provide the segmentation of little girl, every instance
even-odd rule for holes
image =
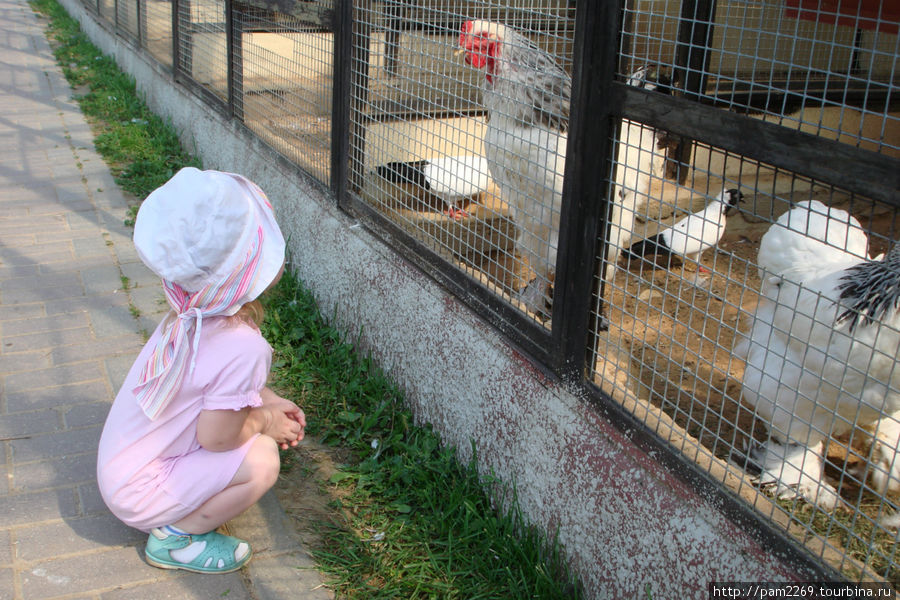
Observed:
[[[138,356],[112,406],[99,443],[98,481],[102,497],[112,512],[126,524],[149,533],[145,554],[150,565],[206,573],[225,573],[241,568],[251,557],[248,543],[214,530],[255,503],[274,484],[280,468],[278,449],[296,445],[304,435],[305,415],[293,402],[279,397],[266,386],[272,351],[257,329],[263,311],[256,298],[280,278],[284,264],[285,243],[267,199],[258,187],[240,175],[185,167],[143,202],[135,222],[134,243],[141,260],[161,278],[170,310]]]

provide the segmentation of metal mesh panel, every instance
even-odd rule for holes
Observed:
[[[817,555],[853,579],[883,577],[895,583],[895,487],[900,492],[900,468],[892,466],[900,435],[900,370],[894,375],[900,332],[893,323],[859,325],[850,336],[846,320],[834,324],[835,291],[820,281],[830,266],[855,264],[890,250],[897,228],[897,209],[780,167],[778,155],[767,164],[703,143],[685,144],[681,138],[628,119],[621,123],[610,165],[608,196],[615,201],[597,265],[594,321],[607,327],[591,336],[590,380],[710,474],[800,539]],[[523,295],[536,282],[553,282],[566,137],[564,120],[574,16],[568,4],[419,3],[374,2],[358,10],[362,58],[353,95],[360,103],[352,146],[363,149],[360,164],[351,163],[364,199],[423,243],[542,323],[548,315],[550,298]],[[648,1],[628,5],[618,68],[622,79],[639,88],[671,92],[664,75],[673,75],[676,95],[751,113],[747,115],[891,156],[900,146],[889,102],[896,56],[873,49],[868,70],[838,68],[848,47],[859,58],[867,30],[844,45],[841,18],[830,24],[766,5],[718,4],[717,13],[702,17],[704,3]],[[458,35],[464,21],[485,16],[495,25],[476,24],[482,38],[501,37],[506,52],[522,51],[533,72],[522,86],[505,85],[501,54],[472,51]],[[678,241],[665,230],[696,213],[682,245],[706,239],[703,253],[669,261],[655,254]],[[771,259],[773,239],[800,246],[823,234],[827,242],[786,266]],[[438,192],[442,176],[458,183],[488,182],[468,197]],[[873,33],[877,49],[891,43],[890,23],[880,19]],[[681,161],[682,180],[665,178],[667,155]],[[790,408],[766,400],[779,394],[792,399]],[[846,84],[865,90],[857,103]],[[452,53],[463,42],[465,63]]]
[[[138,12],[139,10],[139,0],[116,0],[115,4],[116,18],[116,26],[119,32],[134,40],[139,39],[139,28],[140,20]]]
[[[144,8],[144,18],[142,36],[142,43],[156,60],[169,67],[173,67],[172,50],[173,45],[172,22],[172,2],[165,0],[141,0]]]
[[[97,6],[99,15],[105,20],[114,25],[116,21],[116,11],[115,0],[98,0]]]
[[[631,33],[622,39],[622,75],[626,75],[631,67],[647,62],[668,68],[676,74],[677,85],[684,87],[688,79],[705,102],[712,102],[729,109],[749,112],[759,118],[877,152],[900,156],[900,116],[889,109],[898,95],[898,72],[900,7],[892,2],[867,1],[850,3],[810,0],[748,2],[737,0],[711,3],[706,0],[682,3],[665,0],[634,0],[627,13]],[[683,45],[679,54],[679,39],[696,42],[690,49]],[[678,20],[683,13],[688,19]]]
[[[242,94],[235,95],[235,111],[242,115],[247,126],[287,157],[324,182],[328,182],[330,174],[330,155],[334,34],[320,23],[306,22],[291,16],[251,9],[235,14],[235,22],[243,33],[236,58],[236,70],[240,69]],[[331,5],[323,6],[319,2],[319,10],[328,11]]]
[[[363,100],[357,116],[355,144],[364,148],[364,157],[352,177],[361,183],[361,194],[372,206],[467,274],[491,287],[501,296],[542,322],[549,313],[544,287],[552,280],[555,262],[568,112],[568,92],[574,10],[565,2],[536,1],[511,3],[435,1],[412,6],[404,2],[375,2],[357,10],[357,21],[369,45],[359,53],[367,57],[365,73],[356,73],[354,96]],[[520,115],[514,103],[526,101],[524,97],[512,97],[523,90],[502,91],[487,99],[482,84],[492,74],[459,54],[461,25],[471,19],[488,19],[502,30],[508,50],[545,58],[559,80],[554,115]],[[535,127],[520,127],[517,119],[533,120],[544,116],[549,123]],[[520,304],[526,287],[538,290],[528,305]]]
[[[620,205],[613,211],[608,251],[598,272],[595,314],[609,329],[594,335],[589,370],[595,385],[631,410],[652,429],[794,535],[814,553],[852,579],[884,578],[895,587],[900,581],[896,560],[896,529],[899,523],[900,460],[895,460],[900,436],[900,372],[896,365],[900,341],[895,308],[876,311],[874,298],[893,298],[900,260],[876,258],[892,249],[898,233],[898,209],[781,168],[776,153],[768,165],[701,143],[682,145],[683,184],[664,178],[665,152],[680,140],[663,132],[625,120],[613,155],[611,195]],[[675,94],[889,156],[900,156],[900,114],[896,110],[899,11],[879,2],[854,2],[853,14],[845,14],[847,3],[792,1],[786,3],[637,0],[628,6],[618,68],[623,77],[645,63],[673,76]],[[742,191],[743,199],[727,218],[718,208],[730,189]],[[695,249],[706,247],[700,255],[678,256],[696,241]]]
[[[228,80],[227,39],[225,21],[225,2],[221,0],[192,0],[179,2],[178,6],[179,32],[178,70],[225,101],[228,96]]]
[[[895,366],[900,334],[894,319],[858,327],[852,335],[847,325],[835,324],[836,272],[890,250],[898,228],[898,210],[809,179],[698,143],[691,158],[692,171],[684,186],[660,177],[663,156],[644,140],[663,137],[665,133],[625,121],[615,152],[616,185],[610,190],[623,199],[618,223],[626,230],[610,253],[604,293],[607,330],[594,336],[591,373],[594,383],[713,475],[804,540],[813,551],[852,578],[882,576],[894,583],[900,580],[895,561],[896,499],[879,486],[900,489],[900,461],[894,462],[900,428],[900,373]],[[705,237],[708,244],[699,257],[676,253],[691,243],[678,238],[672,225],[687,218],[694,221],[685,229],[694,240]],[[720,221],[718,199],[728,189],[740,190],[744,198]],[[784,499],[772,499],[778,485],[759,486],[769,475],[781,481]],[[787,473],[793,466],[807,474],[800,481]],[[860,404],[861,385],[867,385],[867,403]],[[790,499],[797,489],[805,490],[806,499]],[[848,227],[847,213],[858,220]],[[725,234],[715,243],[721,223]],[[842,502],[847,510],[830,510]],[[776,458],[789,449],[785,462]],[[813,448],[806,456],[797,449]],[[839,407],[829,404],[839,395]]]

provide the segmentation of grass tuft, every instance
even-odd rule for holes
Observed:
[[[280,284],[265,298],[267,317],[263,331],[275,350],[274,385],[292,397],[302,397],[311,435],[350,451],[351,457],[326,483],[343,491],[336,505],[346,517],[341,526],[324,525],[322,545],[313,551],[320,568],[329,575],[338,597],[351,599],[406,598],[579,598],[578,586],[563,557],[560,545],[527,522],[518,507],[515,491],[493,477],[481,478],[474,459],[461,465],[455,450],[442,445],[439,437],[428,425],[416,426],[400,391],[370,359],[361,355],[321,318],[313,298],[297,279],[286,273]]]

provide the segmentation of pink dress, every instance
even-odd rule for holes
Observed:
[[[250,326],[221,317],[209,317],[203,320],[194,371],[185,375],[180,391],[154,422],[142,412],[133,393],[140,372],[161,333],[159,326],[132,367],[110,410],[100,441],[98,456],[98,483],[103,498],[112,513],[129,526],[145,531],[176,522],[194,511],[229,484],[257,436],[236,449],[222,452],[207,451],[197,442],[196,427],[201,410],[234,410],[262,405],[260,393],[265,386],[271,363],[271,348],[258,331]]]

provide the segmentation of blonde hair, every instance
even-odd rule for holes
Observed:
[[[247,324],[259,329],[265,317],[265,312],[263,306],[259,300],[253,300],[242,305],[238,312],[228,318],[234,324],[241,322]]]

